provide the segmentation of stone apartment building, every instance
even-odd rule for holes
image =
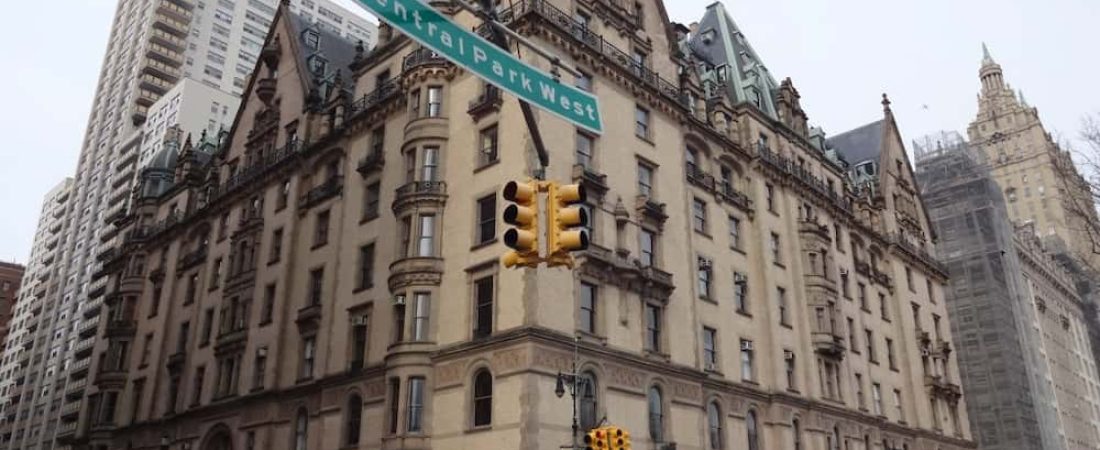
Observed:
[[[543,113],[538,121],[550,149],[549,179],[586,185],[593,243],[576,270],[500,268],[502,184],[528,178],[538,169],[516,101],[385,26],[369,52],[285,10],[278,11],[230,132],[169,146],[142,172],[131,210],[117,221],[121,244],[97,256],[109,281],[92,370],[94,382],[82,410],[77,447],[96,449],[556,448],[570,443],[574,405],[583,430],[607,420],[631,431],[636,449],[973,449],[943,295],[945,271],[931,255],[933,238],[888,101],[881,121],[827,141],[810,127],[790,79],[777,84],[720,3],[712,4],[694,30],[669,22],[661,1],[519,0],[502,7],[502,19],[580,68],[585,76],[567,80],[598,95],[606,122],[603,136],[590,135]],[[559,373],[577,373],[577,404],[554,394]],[[431,3],[473,30],[476,20],[445,0]],[[531,52],[522,52],[526,62],[546,68]]]

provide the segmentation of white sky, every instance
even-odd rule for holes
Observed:
[[[1100,91],[1096,83],[1100,60],[1095,55],[1095,24],[1100,22],[1100,3],[1095,0],[890,0],[727,0],[725,5],[775,77],[792,78],[811,121],[833,135],[881,118],[880,93],[887,92],[907,143],[920,135],[945,128],[963,132],[976,111],[981,41],[987,42],[996,60],[1003,66],[1007,83],[1023,89],[1029,102],[1038,107],[1048,129],[1070,138],[1076,137],[1082,115],[1100,110]],[[0,147],[0,212],[0,260],[27,260],[42,196],[64,177],[73,175],[116,0],[67,0],[63,2],[9,1],[4,11],[16,19],[0,29],[0,52],[8,60],[0,74],[0,130],[5,138]],[[666,0],[671,20],[687,24],[701,18],[710,0]],[[337,0],[351,7],[355,0]]]

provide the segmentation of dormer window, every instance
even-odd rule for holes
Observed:
[[[321,76],[325,74],[327,67],[327,61],[322,57],[318,55],[315,55],[310,58],[309,63],[309,67],[311,72],[316,75]]]
[[[866,176],[874,176],[876,172],[875,166],[874,162],[865,162],[856,166],[856,174]]]
[[[320,44],[320,37],[318,32],[314,30],[307,30],[304,37],[305,43],[307,47],[313,50],[319,50]]]

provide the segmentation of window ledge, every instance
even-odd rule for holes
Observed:
[[[488,247],[498,242],[498,238],[494,237],[494,238],[486,241],[474,244],[470,249],[471,251],[478,250],[483,248]]]
[[[499,164],[501,160],[498,152],[498,157],[492,161],[484,163],[480,165],[473,170],[473,173],[476,174],[482,171],[486,170]]]
[[[472,426],[468,428],[463,432],[466,434],[482,433],[485,432],[492,431],[492,425]]]
[[[640,140],[652,146],[656,146],[656,145],[652,137],[653,136],[645,136],[639,135],[635,132],[635,137]]]
[[[368,215],[364,215],[364,216],[360,218],[359,223],[361,225],[365,224],[379,218],[380,214],[376,212]]]
[[[785,270],[786,268],[786,267],[782,262],[776,261],[772,263],[775,266]]]
[[[315,243],[310,247],[310,251],[316,250],[327,245],[328,241],[326,239],[326,241]]]
[[[739,246],[730,246],[730,250],[742,255],[742,256],[746,256],[748,254]]]
[[[598,334],[580,329],[576,329],[575,331],[578,336],[583,340],[590,342],[598,343],[602,345],[607,345],[607,338]]]
[[[693,228],[696,234],[700,235],[708,239],[713,240],[712,236],[706,231],[704,230],[695,229]]]
[[[271,259],[273,260],[268,260],[266,264],[268,265],[266,266],[271,266],[280,262],[280,259]]]
[[[735,312],[740,315],[751,319],[753,316],[751,313],[746,310],[738,309],[736,309]]]
[[[351,293],[356,294],[372,289],[374,286],[373,282],[371,282],[364,285],[355,288]]]
[[[710,296],[699,296],[698,299],[705,302],[717,305],[718,301]]]
[[[780,326],[787,329],[793,330],[793,327],[791,323],[786,323],[782,322],[781,321]]]

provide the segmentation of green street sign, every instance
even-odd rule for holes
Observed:
[[[525,63],[482,37],[463,28],[420,0],[356,0],[359,4],[389,24],[435,52],[492,84],[532,104],[594,133],[602,133],[602,121],[596,97],[587,92],[554,80],[552,76]]]

